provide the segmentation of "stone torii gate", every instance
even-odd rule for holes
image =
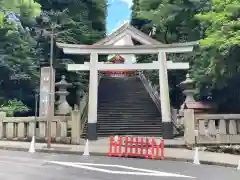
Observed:
[[[169,97],[168,76],[167,69],[171,70],[184,69],[189,69],[189,63],[176,63],[171,61],[167,61],[166,53],[178,53],[189,52],[193,50],[193,46],[199,43],[193,42],[177,44],[163,44],[155,40],[133,27],[128,24],[125,24],[113,33],[102,40],[92,45],[77,45],[71,44],[57,43],[57,47],[62,48],[65,54],[90,54],[90,62],[86,62],[83,64],[68,64],[68,71],[90,71],[89,90],[88,119],[88,140],[97,140],[97,103],[98,87],[98,71],[115,70],[159,70],[159,77],[161,109],[163,128],[163,139],[173,139],[173,127],[171,117],[170,102]],[[98,62],[98,55],[108,55],[110,54],[119,54],[123,55],[136,54],[158,54],[158,61],[153,61],[152,63],[130,64],[106,64],[103,62]],[[122,45],[112,46],[116,42],[127,36],[133,38],[144,45]]]

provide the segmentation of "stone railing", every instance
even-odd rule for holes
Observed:
[[[23,141],[27,141],[31,140],[32,136],[35,136],[37,142],[46,142],[47,138],[47,120],[37,117],[6,117],[6,112],[0,112],[0,140],[8,140]],[[73,110],[70,116],[56,116],[52,119],[51,124],[51,132],[52,142],[60,143],[75,144],[80,144],[80,134],[78,137],[80,127],[79,123],[80,115],[80,110]],[[68,135],[68,128],[71,127],[71,135]],[[79,129],[78,127],[79,124]]]
[[[143,72],[139,71],[138,74],[140,79],[144,85],[146,89],[153,101],[156,105],[160,113],[161,111],[161,105],[160,98],[160,94],[157,89],[159,88],[155,85],[153,86],[151,82],[147,79]],[[174,134],[178,134],[178,124],[177,122],[178,118],[177,120],[176,110],[172,108],[171,109],[171,116],[174,127]]]
[[[190,109],[185,109],[184,112],[184,120],[185,130],[184,137],[186,144],[190,145],[197,144],[203,144],[201,145],[208,144],[240,144],[240,114],[212,114],[194,113],[194,110]]]
[[[80,127],[79,134],[80,132],[79,136],[79,138],[82,133],[83,133],[84,127],[87,122],[88,116],[87,118],[88,114],[88,100],[89,98],[88,93],[85,93],[83,97],[80,101]],[[103,73],[99,73],[98,79],[98,83],[100,83],[101,78],[105,75]]]
[[[157,86],[155,85],[156,86],[152,86],[152,84],[146,77],[143,73],[144,72],[140,72],[139,70],[138,74],[140,79],[144,85],[147,91],[156,105],[160,112],[161,110],[161,104],[159,100],[160,99],[160,95],[157,90]]]
[[[80,103],[80,108],[81,114],[80,121],[81,119],[80,126],[80,134],[82,134],[84,127],[84,126],[87,122],[88,108],[88,93],[86,93],[83,97]]]

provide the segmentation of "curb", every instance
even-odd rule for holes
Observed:
[[[183,149],[187,149],[187,146],[183,144],[164,144],[164,148],[170,148]],[[121,147],[126,147],[124,145]],[[146,145],[142,146],[145,147],[146,147]],[[148,145],[151,146],[151,144]],[[139,147],[141,147],[140,144]]]
[[[43,153],[53,153],[75,155],[81,155],[84,153],[81,151],[69,151],[65,150],[47,149],[36,149],[36,152]],[[202,160],[200,160],[200,163],[206,165],[210,165],[221,166],[226,167],[237,168],[237,165],[228,163],[217,162]],[[29,149],[28,148],[16,147],[8,147],[0,146],[0,150],[20,151],[24,152],[28,152]],[[187,158],[179,158],[166,156],[164,160],[173,161],[188,162],[192,163],[193,161],[193,159]],[[93,156],[107,156],[106,153],[100,152],[91,152],[90,154]]]

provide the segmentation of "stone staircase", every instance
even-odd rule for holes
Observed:
[[[98,91],[98,137],[106,137],[112,135],[122,135],[157,136],[161,136],[162,129],[161,120],[161,115],[159,111],[149,95],[140,79],[137,77],[127,77],[123,78],[109,77],[105,77],[101,79]],[[87,128],[87,124],[86,124],[83,131],[82,138],[86,138]]]

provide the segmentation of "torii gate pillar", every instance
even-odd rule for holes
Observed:
[[[98,97],[98,72],[97,68],[98,60],[98,54],[96,53],[91,53],[90,56],[90,69],[89,88],[89,92],[88,111],[88,137],[86,137],[90,140],[97,140],[97,115]]]
[[[168,74],[167,68],[167,64],[166,53],[164,52],[160,52],[158,53],[159,71],[159,77],[160,95],[161,106],[162,124],[162,135],[164,139],[173,139],[173,124],[171,118],[170,100],[169,93]]]

